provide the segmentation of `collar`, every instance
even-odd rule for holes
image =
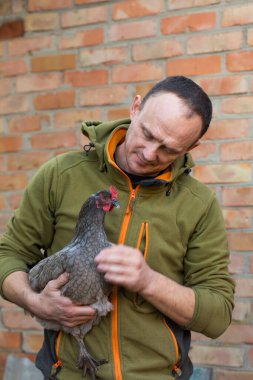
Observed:
[[[120,171],[126,176],[128,175],[116,164],[114,157],[115,152],[118,145],[124,141],[126,135],[127,129],[125,128],[117,128],[113,133],[108,143],[106,148],[107,150],[108,159],[109,163],[115,167]],[[172,173],[170,169],[155,177],[145,177],[137,183],[143,186],[158,185],[164,184],[171,181],[172,177]]]

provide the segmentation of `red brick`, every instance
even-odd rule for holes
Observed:
[[[131,18],[136,17],[148,16],[157,14],[163,11],[163,1],[161,0],[151,0],[147,1],[143,0],[130,0],[126,2],[121,2],[118,4],[113,4],[112,9],[112,17],[114,20],[118,20]]]
[[[248,32],[247,40],[248,44],[248,45],[253,46],[253,29],[249,29]]]
[[[167,76],[179,75],[183,75],[188,76],[218,73],[221,71],[221,57],[217,56],[206,56],[202,57],[198,57],[174,60],[167,63]]]
[[[3,369],[5,368],[8,355],[8,353],[6,352],[0,352],[0,368],[4,368]]]
[[[8,43],[8,52],[10,56],[20,55],[24,55],[30,52],[37,51],[52,47],[52,41],[53,41],[51,36],[38,36],[40,37],[36,37],[17,39],[13,40]]]
[[[12,132],[24,132],[35,131],[40,130],[43,126],[47,127],[50,123],[50,119],[48,115],[30,115],[28,116],[19,116],[15,118],[10,120],[9,125],[9,131]]]
[[[223,366],[238,367],[242,367],[243,363],[244,350],[243,348],[221,347],[213,347],[201,345],[194,345],[191,349],[190,356],[195,365],[199,364],[200,365],[210,365]]]
[[[83,4],[98,3],[104,2],[108,2],[110,0],[75,0],[75,3],[79,5]]]
[[[154,82],[150,82],[142,84],[137,84],[135,87],[135,94],[138,94],[142,96],[140,97],[144,97],[149,91],[156,83],[156,81]]]
[[[239,96],[231,98],[224,99],[221,103],[221,109],[223,113],[239,114],[246,113],[252,113],[253,105],[253,96],[242,96],[238,97]]]
[[[200,6],[216,4],[221,2],[221,0],[168,0],[169,9],[179,9],[196,7]]]
[[[84,106],[99,105],[115,104],[122,103],[126,101],[128,97],[128,87],[126,86],[111,86],[109,87],[100,87],[84,90],[80,93],[80,105]]]
[[[244,322],[248,321],[252,321],[253,314],[252,312],[251,303],[246,301],[247,302],[242,301],[242,302],[237,301],[235,304],[235,306],[233,312],[233,320],[236,321],[244,321]]]
[[[12,350],[19,349],[21,345],[21,333],[17,332],[0,331],[0,348],[5,350],[9,350],[12,349]]]
[[[26,73],[27,71],[27,66],[24,60],[18,60],[16,61],[8,61],[0,62],[0,75],[5,76],[14,76]]]
[[[31,170],[40,167],[43,163],[47,161],[52,157],[52,153],[39,152],[35,152],[31,151],[31,152],[21,154],[11,155],[8,156],[8,170],[12,171],[25,170]]]
[[[56,13],[36,13],[34,14],[29,14],[26,16],[25,27],[26,31],[29,32],[43,31],[54,30],[59,28],[59,15]]]
[[[13,353],[13,357],[14,356],[18,358],[26,358],[34,362],[35,362],[36,356],[37,355],[29,353],[15,352],[17,353]]]
[[[113,48],[92,49],[80,51],[80,62],[82,66],[87,66],[103,64],[108,64],[112,65],[113,64],[122,62],[126,60],[127,58],[127,49],[123,47],[111,47]]]
[[[252,160],[253,158],[253,141],[245,141],[241,142],[230,142],[221,144],[220,149],[220,156],[222,161],[243,160]]]
[[[253,23],[253,5],[251,4],[246,5],[240,4],[240,6],[228,7],[224,10],[222,20],[222,27],[239,25],[243,25]]]
[[[62,14],[61,23],[62,27],[65,28],[76,26],[105,22],[107,21],[108,14],[108,10],[107,6],[96,6],[98,7],[88,8],[82,9],[69,12],[66,12]]]
[[[244,52],[232,53],[228,54],[227,57],[227,69],[230,71],[248,71],[253,70],[253,52],[251,51],[242,51]]]
[[[224,209],[223,212],[226,228],[250,228],[251,226],[252,211],[249,209],[244,209],[240,208],[238,209]]]
[[[41,330],[42,328],[36,320],[30,316],[24,313],[24,311],[19,309],[15,310],[11,309],[12,310],[4,310],[2,313],[2,317],[5,327],[13,329],[13,328],[18,329],[22,329],[26,330],[30,329]]]
[[[252,297],[253,287],[253,280],[251,275],[251,278],[247,277],[243,278],[236,278],[236,290],[235,295],[238,297]],[[252,239],[251,241],[251,249],[252,247]],[[243,240],[243,235],[242,238]],[[247,248],[246,249],[247,251]]]
[[[64,36],[60,39],[59,46],[60,49],[64,49],[75,48],[94,45],[98,45],[103,43],[104,41],[104,30],[101,28],[97,28],[99,29],[94,29],[77,32],[73,35],[68,35]]]
[[[5,51],[5,43],[0,42],[0,56],[3,56]]]
[[[26,173],[12,173],[14,174],[9,174],[3,175],[5,174],[0,174],[0,191],[7,191],[11,190],[24,189],[28,182],[28,179]]]
[[[0,3],[0,16],[2,16],[7,15],[11,13],[12,3],[11,5],[11,0],[6,0],[1,2]]]
[[[236,324],[231,324],[223,335],[217,339],[219,341],[227,343],[231,343],[244,344],[242,343],[248,344],[252,344],[253,342],[253,332],[252,325],[246,324],[245,325],[241,324],[240,325]]]
[[[238,251],[251,251],[252,249],[253,237],[253,233],[251,232],[230,232],[232,233],[228,233],[229,245],[231,250]],[[253,281],[252,284],[253,286]]]
[[[0,307],[3,308],[16,308],[16,305],[4,299],[0,296]]]
[[[24,194],[20,194],[14,193],[16,194],[11,194],[9,198],[10,206],[12,210],[13,210],[17,209],[20,205],[23,195]]]
[[[62,55],[46,56],[40,57],[36,57],[32,58],[32,71],[34,72],[55,71],[60,71],[65,70],[74,69],[76,65],[76,55],[74,54],[66,54]]]
[[[100,69],[97,70],[89,71],[81,71],[69,72],[65,73],[64,79],[64,83],[70,84],[74,87],[92,86],[102,84],[100,85],[107,84],[108,82],[108,70]]]
[[[67,90],[63,91],[54,93],[50,93],[36,97],[33,102],[36,110],[58,109],[59,108],[69,108],[74,106],[75,104],[75,92],[71,90]]]
[[[7,224],[9,220],[12,216],[12,214],[7,212],[3,213],[3,211],[0,215],[0,233],[1,235],[6,232],[7,226]],[[1,179],[1,175],[0,177]]]
[[[59,73],[51,73],[47,74],[35,74],[17,77],[16,84],[16,89],[18,93],[33,92],[37,92],[47,90],[57,89],[60,86],[61,82],[62,75]]]
[[[225,206],[253,206],[253,187],[241,187],[233,188],[227,187],[229,188],[223,188],[222,191],[222,204]]]
[[[232,183],[249,182],[251,179],[251,165],[247,163],[240,163],[242,164],[213,165],[209,165],[203,166],[199,165],[195,167],[194,172],[194,176],[198,178],[201,181],[207,183]]]
[[[227,119],[223,120],[213,120],[207,132],[204,137],[204,140],[210,140],[229,139],[233,139],[247,137],[249,136],[250,125],[249,124],[249,120],[245,119]]]
[[[110,0],[75,0],[75,3],[79,5],[83,4],[98,3],[104,2],[108,2]]]
[[[7,208],[6,196],[4,194],[0,194],[0,210],[3,210]],[[0,305],[1,307],[1,303]]]
[[[43,340],[43,334],[29,333],[24,333],[23,336],[23,343],[22,347],[25,353],[26,352],[33,353],[37,353],[42,346]]]
[[[82,109],[80,110],[70,111],[58,113],[55,114],[54,119],[54,124],[56,128],[72,128],[76,126],[77,125],[81,126],[81,122],[85,120],[101,120],[101,110],[99,109]]]
[[[21,19],[17,19],[19,20],[9,21],[8,21],[1,23],[0,28],[0,40],[4,40],[11,39],[23,36],[24,34],[24,21]]]
[[[15,0],[13,1],[12,2],[12,11],[14,14],[17,13],[21,13],[24,9],[23,4],[24,6],[23,1],[24,0]]]
[[[147,21],[139,21],[128,23],[113,24],[109,29],[108,34],[108,40],[111,41],[121,41],[131,39],[139,39],[139,38],[155,36],[157,32],[157,24],[155,21],[151,20]]]
[[[29,0],[28,5],[28,11],[35,11],[48,10],[59,9],[70,8],[72,5],[73,0],[53,0],[55,1],[47,0]]]
[[[1,79],[0,82],[0,97],[5,96],[10,94],[12,89],[12,80],[10,79]]]
[[[216,153],[216,145],[214,144],[209,144],[205,143],[200,145],[191,151],[192,156],[194,160],[208,159],[212,159],[212,158]]]
[[[4,171],[5,169],[5,162],[4,157],[2,154],[0,157],[0,171]]]
[[[0,139],[0,152],[14,152],[20,150],[22,146],[23,141],[21,136],[1,136]]]
[[[6,122],[6,118],[4,117],[0,117],[0,133],[3,133],[5,129]]]
[[[245,257],[242,255],[236,255],[234,254],[230,256],[229,271],[232,274],[242,274],[244,273],[245,265]]]
[[[253,376],[253,372],[243,371],[233,371],[218,369],[217,376],[217,380],[252,380]]]
[[[22,95],[23,96],[20,95],[16,96],[11,96],[4,98],[0,100],[0,115],[10,114],[15,113],[21,113],[29,111],[29,100],[26,96]]]
[[[212,12],[208,12],[204,13],[200,13],[184,15],[169,17],[162,19],[161,30],[163,34],[173,34],[200,31],[208,29],[215,27],[216,21],[216,13]]]
[[[134,45],[132,49],[132,56],[134,61],[147,60],[153,59],[170,57],[182,55],[183,53],[183,47],[179,42],[170,40],[166,40],[162,41],[159,41],[154,43],[150,43]]]
[[[149,63],[139,63],[141,64],[124,65],[120,65],[112,68],[112,82],[117,83],[133,82],[137,82],[149,80],[158,80],[162,79],[163,75],[163,71],[162,67],[157,64]]]
[[[241,76],[229,76],[227,77],[220,77],[204,78],[197,81],[198,84],[206,91],[209,96],[218,95],[232,94],[241,93],[246,93],[248,90],[246,79],[245,77]]]
[[[108,110],[108,120],[116,120],[120,119],[127,118],[130,116],[130,112],[129,108],[119,108],[115,109],[112,109]]]
[[[68,131],[66,132],[62,132],[46,133],[37,135],[33,135],[31,138],[31,144],[33,149],[55,149],[67,147],[72,147],[76,145],[77,143],[76,135],[75,131]]]
[[[219,52],[229,50],[239,49],[242,45],[243,41],[243,31],[231,31],[233,32],[220,33],[204,35],[203,34],[190,37],[188,40],[187,48],[187,52],[190,54],[206,53],[213,52]]]

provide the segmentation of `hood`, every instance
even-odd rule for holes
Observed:
[[[105,146],[108,138],[111,133],[118,127],[123,127],[128,128],[130,124],[131,120],[128,118],[114,121],[103,122],[99,121],[86,121],[82,122],[81,130],[84,135],[90,140],[90,144],[94,147],[96,151],[100,161],[100,166],[102,170],[104,163],[104,158]]]
[[[100,161],[100,169],[103,170],[105,163],[104,157],[105,151],[105,146],[109,136],[113,131],[119,127],[128,129],[131,121],[129,118],[113,121],[104,122],[98,121],[86,121],[82,122],[81,130],[84,135],[90,140],[90,146],[95,148],[95,149]],[[191,169],[194,165],[194,161],[189,153],[179,157],[173,162],[172,167],[172,181],[176,179],[180,175],[183,173],[190,174]]]

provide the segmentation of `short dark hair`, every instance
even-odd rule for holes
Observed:
[[[158,82],[154,87],[150,89],[141,102],[140,109],[142,109],[147,100],[152,96],[159,93],[172,93],[176,95],[183,100],[188,107],[191,112],[200,116],[202,120],[201,137],[205,134],[210,124],[212,117],[212,104],[210,99],[203,89],[192,80],[183,76],[172,76]]]

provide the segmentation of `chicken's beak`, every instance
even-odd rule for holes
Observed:
[[[111,202],[114,207],[119,208],[120,206],[120,204],[118,200],[112,200],[112,202]]]

